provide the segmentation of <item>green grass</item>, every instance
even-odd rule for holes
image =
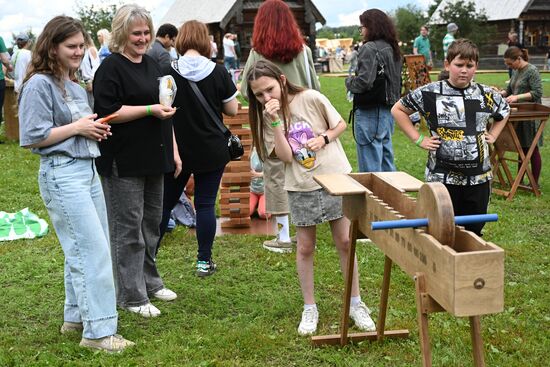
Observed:
[[[364,342],[342,348],[333,347],[313,348],[307,338],[299,337],[296,332],[302,305],[293,254],[274,254],[261,249],[262,236],[226,236],[215,239],[214,256],[221,270],[211,278],[199,279],[193,275],[196,248],[195,238],[184,227],[179,227],[165,238],[157,263],[167,286],[178,292],[178,299],[170,303],[154,302],[164,313],[157,319],[145,319],[121,310],[118,332],[137,343],[137,347],[120,355],[109,355],[80,348],[78,335],[59,335],[63,309],[63,255],[53,232],[41,239],[0,243],[0,366],[362,366],[421,366],[413,281],[400,270],[394,269],[391,286],[387,327],[391,329],[407,328],[412,333],[408,339],[389,340],[379,343]],[[499,213],[500,221],[486,225],[485,238],[505,249],[505,312],[482,317],[482,329],[487,366],[548,366],[550,299],[547,288],[550,283],[549,252],[550,225],[549,214],[550,170],[545,169],[541,178],[541,198],[520,191],[511,203],[498,196],[492,196],[490,212]],[[38,157],[12,143],[0,144],[0,210],[11,212],[27,207],[43,218],[49,219],[39,195],[36,180]],[[336,254],[327,226],[319,227],[316,260],[316,293],[320,314],[319,334],[337,333],[343,283]],[[468,319],[433,313],[430,317],[430,333],[434,366],[472,366]],[[374,246],[358,245],[358,254],[363,298],[372,310],[377,310],[384,256]],[[395,158],[398,169],[421,178],[426,159],[425,153],[417,148],[397,129],[394,138]],[[345,98],[343,78],[321,77],[323,90],[346,120],[350,105]],[[352,165],[356,167],[354,143],[349,128],[341,138]],[[550,161],[549,142],[547,137],[542,153],[546,167]]]

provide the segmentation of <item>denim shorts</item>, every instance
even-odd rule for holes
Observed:
[[[292,224],[299,227],[312,226],[325,222],[343,218],[342,205],[342,196],[333,196],[323,189],[318,190],[307,192],[288,191],[288,196],[290,208],[291,220]]]

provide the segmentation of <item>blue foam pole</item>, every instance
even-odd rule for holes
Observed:
[[[397,220],[385,221],[371,222],[371,230],[395,229],[400,228],[409,228],[424,227],[428,226],[428,218],[419,218],[417,219],[411,219]],[[461,225],[484,222],[493,222],[498,220],[498,214],[480,214],[476,215],[455,216],[455,225]]]

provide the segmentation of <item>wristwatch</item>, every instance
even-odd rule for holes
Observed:
[[[331,142],[330,141],[328,137],[327,134],[323,133],[324,134],[320,134],[324,139],[325,144],[327,145]]]

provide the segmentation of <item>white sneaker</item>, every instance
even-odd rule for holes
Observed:
[[[271,240],[267,240],[263,242],[263,248],[264,248],[272,252],[281,253],[289,253],[293,251],[293,243],[291,242],[284,242],[277,239],[279,238],[275,238]]]
[[[312,334],[316,332],[317,328],[318,320],[319,316],[317,308],[310,308],[302,311],[302,318],[298,328],[298,333],[303,336]]]
[[[357,306],[351,306],[349,315],[350,317],[358,328],[364,331],[376,331],[376,327],[373,321],[370,316],[370,311],[364,302],[360,302]]]
[[[125,348],[131,347],[135,345],[135,343],[128,340],[117,334],[109,336],[98,339],[93,339],[81,338],[80,346],[84,347],[98,349],[110,353],[115,353],[122,352]]]
[[[126,310],[135,313],[139,314],[144,317],[156,317],[160,315],[161,314],[160,310],[150,303],[140,306],[132,306],[124,307]]]
[[[158,292],[153,293],[153,297],[165,301],[171,301],[177,298],[177,294],[171,290],[166,288],[163,288],[157,291]]]

